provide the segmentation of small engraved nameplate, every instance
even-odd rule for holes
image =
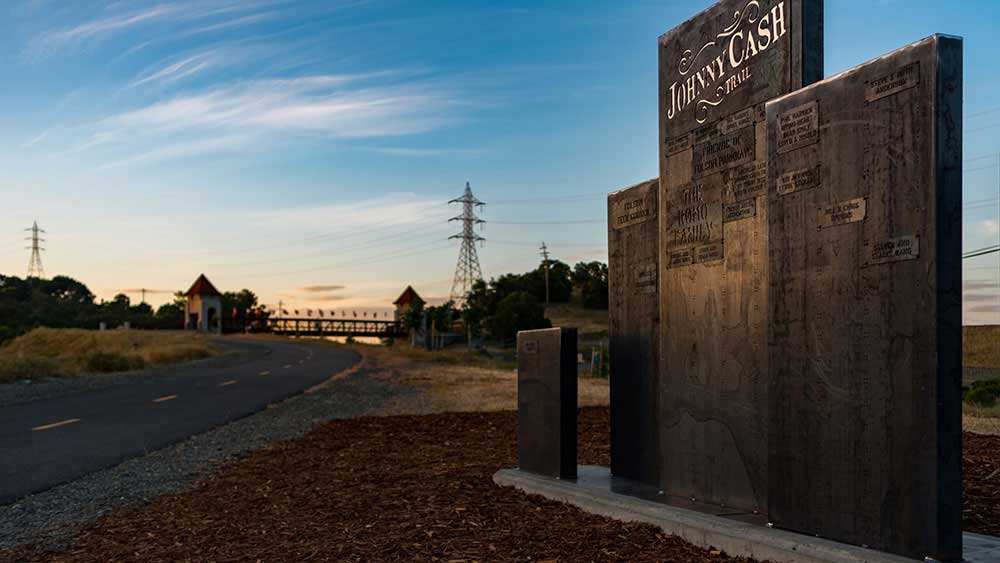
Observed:
[[[726,223],[749,218],[756,216],[756,199],[750,199],[730,204],[724,204],[723,217],[723,222]]]
[[[736,131],[750,126],[754,124],[754,119],[755,111],[753,107],[750,107],[731,115],[719,122],[718,127],[720,135],[729,135]]]
[[[619,199],[612,204],[612,227],[617,230],[655,219],[657,215],[654,194],[651,187],[638,193],[633,197]]]
[[[919,258],[919,237],[915,235],[908,235],[899,237],[866,243],[867,251],[867,258],[864,266],[883,264],[902,261],[915,260]]]
[[[657,267],[656,263],[652,261],[637,264],[634,269],[634,284],[635,292],[641,294],[655,294],[657,290]]]
[[[919,62],[914,62],[896,70],[890,74],[865,83],[865,93],[866,101],[870,103],[915,87],[919,85],[920,81],[920,67]]]
[[[821,229],[852,223],[863,221],[866,216],[866,207],[867,201],[863,198],[857,198],[834,204],[818,207],[817,227]]]
[[[669,253],[667,267],[672,268],[687,266],[693,264],[694,249],[688,249],[674,251]]]
[[[691,137],[688,133],[677,137],[665,140],[665,150],[666,156],[671,156],[691,148]]]
[[[755,160],[756,141],[753,129],[744,129],[732,135],[723,137],[718,137],[694,147],[693,162],[693,177],[698,178],[721,172],[728,169],[744,165]]]
[[[743,200],[766,194],[767,184],[767,162],[754,162],[734,169],[729,172],[729,182],[725,189],[725,201],[732,202]]]
[[[696,248],[698,250],[695,258],[696,262],[702,264],[715,262],[723,260],[724,256],[723,249],[723,243],[718,242]]]
[[[779,155],[819,142],[819,116],[818,103],[814,101],[794,108],[778,116],[777,131],[777,150]]]
[[[821,181],[821,169],[818,164],[817,166],[805,169],[797,170],[786,173],[780,176],[777,181],[777,192],[783,196],[819,186]]]

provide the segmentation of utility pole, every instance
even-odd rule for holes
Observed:
[[[146,295],[146,291],[145,287],[140,289],[141,293],[141,304],[144,303],[145,303]]]
[[[31,232],[31,236],[24,239],[32,242],[31,246],[26,248],[32,251],[27,273],[26,278],[34,277],[40,279],[44,278],[44,270],[41,259],[41,252],[45,250],[41,245],[46,240],[39,237],[40,233],[45,233],[45,231],[39,228],[36,220],[32,227],[24,230]]]
[[[474,197],[469,182],[467,182],[463,196],[449,201],[448,204],[461,203],[463,207],[462,215],[449,219],[449,221],[462,221],[463,227],[461,234],[452,235],[449,239],[461,239],[462,243],[452,287],[450,299],[456,306],[461,306],[475,282],[482,279],[482,275],[475,244],[479,242],[484,242],[486,239],[475,234],[474,229],[476,225],[481,225],[486,222],[475,215],[476,209],[481,209],[485,204]]]
[[[550,298],[549,295],[549,253],[544,240],[540,248],[540,253],[543,258],[544,275],[545,285],[545,303],[548,307]]]

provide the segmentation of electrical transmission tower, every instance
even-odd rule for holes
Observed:
[[[39,237],[40,233],[45,233],[45,231],[39,228],[36,221],[31,228],[24,229],[31,232],[31,236],[24,239],[32,242],[31,246],[26,248],[32,251],[26,278],[34,277],[40,279],[44,278],[44,270],[41,259],[41,252],[46,250],[39,245],[46,240]]]
[[[477,208],[482,208],[485,204],[474,197],[468,181],[463,196],[449,201],[448,204],[459,203],[463,205],[462,215],[449,219],[449,221],[462,221],[463,228],[461,233],[448,238],[451,239],[461,239],[462,243],[450,297],[456,306],[460,306],[464,301],[474,282],[483,279],[475,244],[479,242],[484,242],[486,239],[475,234],[474,229],[477,224],[481,225],[486,222],[475,215]]]

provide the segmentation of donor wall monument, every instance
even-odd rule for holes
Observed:
[[[660,189],[658,213],[660,258],[659,295],[660,344],[657,413],[659,487],[667,494],[748,512],[766,512],[768,496],[768,231],[765,102],[823,78],[823,5],[821,0],[728,0],[718,3],[659,38]],[[615,369],[611,377],[632,377]]]
[[[535,333],[519,338],[519,442],[524,440],[520,471],[500,471],[495,480],[618,517],[652,522],[690,541],[765,560],[800,561],[961,561],[961,397],[962,41],[936,35],[823,81],[823,0],[722,0],[659,39],[659,178],[608,195],[611,377],[611,470],[585,466],[570,480],[573,442],[571,373],[564,364],[576,341],[566,336],[528,350]],[[1000,561],[1000,540],[989,555],[974,561]],[[532,478],[538,475],[564,477],[556,486]]]
[[[609,195],[609,239],[612,474],[658,488],[664,500],[683,499],[718,507],[717,512],[758,514],[774,526],[912,557],[956,562],[961,559],[960,491],[961,101],[962,57],[960,39],[936,36],[819,83],[823,70],[823,6],[821,0],[726,0],[659,38],[660,178]]]

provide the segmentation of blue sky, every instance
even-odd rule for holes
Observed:
[[[19,230],[37,220],[48,232],[45,269],[78,277],[105,299],[124,288],[183,289],[202,271],[224,289],[252,288],[267,302],[326,308],[383,307],[409,282],[430,298],[448,294],[458,248],[446,239],[459,228],[445,221],[460,211],[443,203],[460,194],[467,179],[486,206],[481,258],[486,276],[534,267],[542,240],[565,262],[606,258],[605,192],[656,176],[656,37],[710,4],[706,1],[614,2],[469,2],[203,0],[170,2],[24,0],[7,2],[0,11],[0,67],[5,78],[0,93],[0,194],[0,272],[23,275],[28,259]],[[829,0],[826,19],[826,75],[833,74],[938,31],[966,37],[966,188],[965,245],[968,250],[996,244],[1000,117],[999,47],[994,38],[1000,2],[953,1]],[[967,322],[1000,322],[995,255],[967,263]],[[150,302],[160,303],[167,295],[151,293]]]

